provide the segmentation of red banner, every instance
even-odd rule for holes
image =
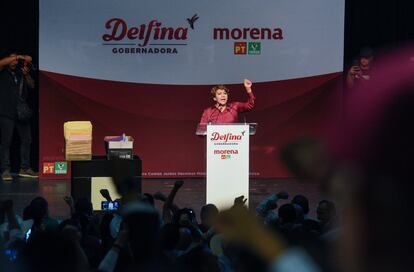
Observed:
[[[166,85],[127,83],[84,78],[45,72],[40,72],[40,169],[57,161],[64,161],[64,149],[63,124],[67,121],[90,120],[93,125],[93,155],[105,155],[104,136],[126,134],[134,137],[134,152],[143,160],[143,174],[145,178],[176,177],[199,177],[205,175],[205,140],[195,135],[195,130],[204,108],[213,103],[209,92],[210,86]],[[318,134],[325,119],[331,115],[332,105],[340,105],[339,73],[298,79],[255,84],[253,88],[256,98],[256,107],[253,111],[241,116],[243,121],[259,123],[257,134],[251,137],[250,173],[252,177],[270,178],[291,176],[279,161],[278,152],[281,145],[301,135],[311,135]],[[243,101],[247,99],[242,84],[228,86],[231,91],[230,101]],[[50,173],[50,166],[46,172],[40,174],[42,179],[68,178],[69,174],[59,173]]]

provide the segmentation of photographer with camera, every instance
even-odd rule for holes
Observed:
[[[20,168],[19,177],[37,178],[38,174],[33,171],[30,167],[31,132],[30,121],[32,113],[26,101],[28,94],[28,88],[33,89],[35,84],[30,74],[32,58],[27,55],[21,55],[14,53],[0,55],[0,167],[1,175],[3,180],[13,180],[10,171],[10,147],[12,142],[13,132],[16,127],[20,140]]]

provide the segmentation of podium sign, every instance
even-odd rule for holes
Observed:
[[[214,125],[207,125],[206,140],[207,144],[206,199],[207,203],[214,203],[220,210],[230,208],[234,203],[234,198],[243,195],[248,199],[249,193],[249,124],[238,124]]]

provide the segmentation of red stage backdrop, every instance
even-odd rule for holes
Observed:
[[[48,0],[40,2],[40,169],[43,169],[41,178],[67,178],[69,170],[64,161],[63,122],[89,119],[93,125],[93,154],[105,154],[103,136],[126,134],[135,137],[134,151],[143,160],[143,176],[148,177],[199,177],[205,175],[205,140],[195,135],[195,129],[204,108],[213,104],[209,92],[212,85],[227,84],[231,91],[230,100],[245,101],[246,97],[242,82],[245,77],[254,81],[253,90],[257,98],[255,111],[241,115],[242,121],[259,123],[257,134],[251,138],[251,153],[250,168],[252,177],[285,177],[289,175],[280,163],[277,155],[280,146],[298,135],[317,133],[335,103],[339,106],[338,79],[342,69],[344,0],[294,1],[266,1],[262,3],[241,3],[235,0],[198,3],[189,0],[140,2],[128,0],[55,1]]]

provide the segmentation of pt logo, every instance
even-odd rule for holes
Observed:
[[[223,160],[232,158],[231,157],[231,155],[221,155],[221,159]]]
[[[52,162],[44,162],[43,165],[43,174],[54,174],[54,170],[55,164]]]
[[[248,45],[248,54],[251,55],[257,55],[261,54],[261,43],[259,42],[249,42]]]
[[[234,45],[234,54],[237,55],[243,55],[247,54],[247,43],[245,42],[235,42]]]
[[[55,162],[54,169],[54,174],[67,174],[67,162]]]

